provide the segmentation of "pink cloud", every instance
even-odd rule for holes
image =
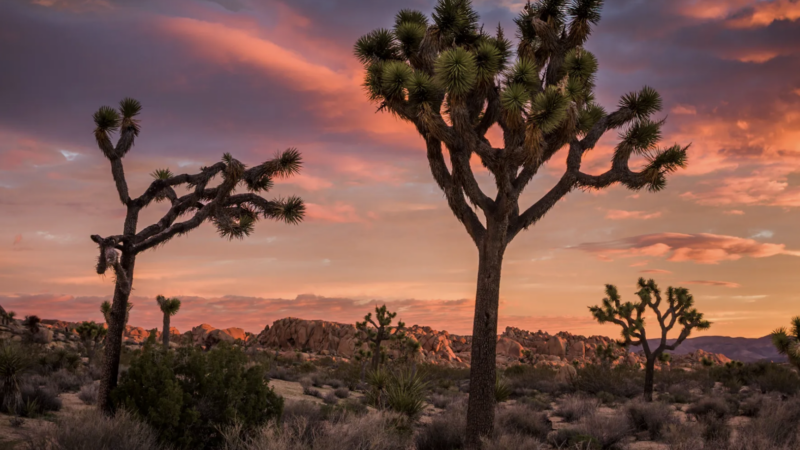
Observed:
[[[751,28],[766,27],[774,22],[783,20],[794,21],[800,18],[800,4],[795,0],[773,0],[769,1],[754,2],[747,11],[737,15],[727,21],[727,25],[732,28]]]
[[[662,213],[660,212],[651,213],[647,213],[643,211],[635,211],[613,210],[609,210],[606,215],[606,218],[612,220],[623,220],[630,219],[643,220],[647,220],[656,218],[661,217]]]
[[[649,274],[672,274],[672,272],[667,270],[659,269],[646,269],[648,270],[644,270],[640,271],[640,273]]]
[[[717,287],[738,288],[742,286],[737,283],[721,281],[701,280],[694,280],[690,281],[686,281],[682,282],[684,284],[713,286]]]
[[[679,104],[672,108],[671,113],[679,115],[696,115],[697,113],[696,107],[692,105],[685,105]]]
[[[354,206],[343,202],[337,202],[332,205],[323,205],[312,203],[306,203],[307,218],[312,220],[337,223],[353,223],[366,222],[363,218],[358,215]]]
[[[787,250],[784,244],[761,243],[754,240],[730,236],[704,233],[696,234],[666,233],[653,234],[636,236],[615,241],[579,244],[575,248],[595,254],[601,261],[609,261],[615,258],[627,258],[645,255],[650,256],[666,256],[668,261],[675,262],[690,261],[701,264],[717,264],[722,261],[734,261],[746,256],[753,258],[762,258],[779,255],[800,256],[800,251]]]

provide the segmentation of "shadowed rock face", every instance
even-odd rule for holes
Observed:
[[[248,347],[268,351],[279,351],[293,356],[299,351],[303,359],[329,356],[350,360],[358,349],[358,337],[355,325],[316,320],[306,320],[290,317],[274,321],[256,336],[239,328],[218,329],[208,324],[201,324],[182,334],[176,328],[171,328],[173,346],[189,344],[210,347],[220,342],[243,343]],[[508,326],[497,340],[497,365],[505,366],[521,363],[557,368],[569,365],[581,365],[600,362],[595,351],[599,345],[607,346],[615,340],[604,336],[583,336],[562,332],[552,335],[543,331],[532,332]],[[686,340],[673,355],[672,367],[688,367],[696,365],[704,358],[721,365],[733,359],[744,361],[770,360],[780,361],[768,337],[757,339],[714,337],[702,337]],[[470,361],[471,337],[454,335],[425,326],[415,325],[407,328],[406,335],[420,343],[421,349],[414,357],[417,361],[467,368]],[[70,329],[78,324],[54,320],[42,320],[42,327],[53,336],[47,340],[51,346],[64,346],[77,341],[77,335]],[[645,360],[636,347],[629,351],[617,348],[612,364],[642,365]],[[152,332],[141,327],[125,326],[124,341],[127,346],[141,346]],[[0,336],[21,334],[25,330],[16,322],[7,326],[0,326]],[[385,344],[388,356],[393,359],[401,356],[401,348],[394,348],[388,340]],[[156,330],[156,340],[160,341],[160,331]]]

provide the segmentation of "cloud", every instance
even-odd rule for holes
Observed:
[[[772,0],[770,1],[760,1],[738,12],[727,21],[727,25],[732,28],[748,28],[765,27],[770,25],[774,22],[783,20],[794,21],[800,18],[800,3],[796,0]]]
[[[358,223],[365,222],[365,219],[358,215],[354,206],[343,202],[337,202],[332,205],[323,205],[312,203],[306,203],[306,217],[311,220],[338,223]]]
[[[625,258],[641,256],[665,256],[668,261],[677,262],[690,261],[701,264],[717,264],[723,261],[734,261],[746,256],[753,258],[762,258],[779,255],[800,256],[800,251],[787,250],[784,244],[761,243],[754,240],[730,236],[705,233],[693,234],[669,233],[652,234],[636,236],[613,241],[593,243],[585,243],[572,247],[581,250],[594,254],[601,260],[608,261],[618,258]]]
[[[679,104],[672,108],[671,113],[679,115],[697,115],[697,111],[695,106],[691,105],[681,105]]]
[[[738,288],[742,286],[737,283],[721,281],[701,280],[693,280],[691,281],[687,281],[681,282],[685,284],[700,285],[733,288]]]
[[[648,213],[641,211],[610,210],[609,210],[605,217],[611,220],[625,220],[629,219],[642,220],[647,220],[661,217],[662,212]]]
[[[641,270],[640,273],[651,274],[671,274],[674,272],[668,271],[670,270],[658,269],[647,269],[645,270]]]

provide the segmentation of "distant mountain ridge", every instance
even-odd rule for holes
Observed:
[[[770,335],[759,338],[751,338],[716,336],[705,336],[686,339],[672,354],[681,355],[701,350],[712,353],[722,354],[733,360],[745,362],[770,361],[775,362],[787,362],[785,355],[780,355],[773,345]],[[658,339],[650,339],[647,343],[657,345]],[[669,339],[668,343],[673,343],[676,339]],[[631,348],[636,352],[640,348]]]

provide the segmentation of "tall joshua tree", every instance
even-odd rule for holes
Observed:
[[[601,306],[594,306],[589,308],[594,318],[600,323],[610,322],[619,325],[622,329],[622,339],[621,344],[625,346],[642,346],[646,358],[644,395],[645,401],[652,401],[654,370],[655,364],[666,351],[674,351],[691,333],[694,329],[701,330],[709,329],[711,323],[703,319],[703,314],[695,310],[693,296],[684,288],[668,288],[666,305],[662,305],[661,292],[653,279],[646,281],[641,277],[638,281],[639,289],[636,293],[640,300],[635,303],[630,302],[622,303],[616,287],[612,285],[606,285],[606,295]],[[655,349],[648,343],[643,315],[648,307],[651,310],[660,327],[659,341]],[[667,336],[677,323],[681,328],[679,336],[672,344],[667,345]],[[662,312],[662,306],[667,307]]]
[[[405,322],[399,321],[396,326],[390,325],[398,313],[388,311],[385,305],[379,307],[375,306],[375,319],[372,318],[372,313],[368,313],[364,318],[364,322],[357,322],[356,327],[362,334],[363,340],[367,342],[372,355],[371,368],[373,371],[378,369],[382,356],[382,342],[396,340],[405,338]]]
[[[168,299],[162,295],[158,295],[156,300],[163,314],[163,322],[162,341],[165,350],[169,349],[170,333],[170,317],[178,313],[182,302],[177,298]]]
[[[366,69],[365,86],[369,98],[383,110],[413,124],[425,143],[430,168],[456,219],[462,223],[478,250],[479,262],[472,346],[470,388],[467,421],[467,439],[470,447],[479,446],[480,436],[488,435],[493,429],[497,317],[502,261],[507,246],[519,233],[539,221],[561,198],[576,189],[602,189],[618,182],[632,190],[659,191],[665,187],[667,175],[686,164],[686,147],[657,148],[663,121],[650,118],[662,108],[660,95],[650,87],[623,95],[615,111],[608,113],[594,100],[594,83],[598,60],[583,47],[599,18],[603,0],[540,0],[526,5],[516,19],[518,43],[513,61],[511,44],[500,27],[491,35],[478,25],[479,18],[468,0],[438,0],[430,21],[422,12],[407,10],[398,12],[393,30],[378,29],[358,39],[354,52]],[[519,197],[543,165],[562,152],[567,167],[557,183],[538,200],[525,208]],[[620,138],[607,171],[597,176],[581,171],[582,159],[605,133],[620,129]],[[474,154],[495,180],[496,196],[487,195],[475,178],[471,164]],[[493,147],[485,135],[495,125],[503,132],[502,148]],[[642,167],[633,171],[629,162],[632,155],[641,157]]]
[[[100,310],[107,324],[110,324],[111,302],[107,301],[103,301],[100,306]],[[132,303],[128,302],[126,307],[126,311],[125,316],[123,327],[127,326],[130,316],[130,312],[135,305]]]
[[[787,356],[791,364],[800,369],[800,315],[791,319],[792,326],[790,330],[782,327],[775,330],[771,335],[773,344],[780,353]]]
[[[140,123],[137,117],[141,110],[140,102],[126,97],[119,105],[119,110],[104,105],[94,115],[95,129],[94,133],[98,146],[110,163],[112,175],[120,201],[126,210],[122,234],[106,236],[92,235],[91,239],[99,246],[97,274],[104,274],[110,267],[115,275],[115,289],[109,316],[109,330],[106,338],[104,368],[99,395],[99,407],[110,415],[115,411],[109,395],[117,382],[123,330],[128,301],[132,287],[136,257],[143,252],[163,245],[176,236],[184,235],[207,221],[212,222],[222,237],[230,239],[247,237],[253,230],[255,223],[260,217],[296,224],[302,220],[305,208],[301,199],[293,196],[285,199],[267,200],[258,194],[272,188],[274,177],[286,177],[297,173],[301,166],[301,156],[297,150],[290,149],[279,154],[273,159],[248,169],[231,155],[225,152],[220,162],[201,168],[198,173],[175,175],[168,169],[160,169],[153,172],[153,180],[140,197],[130,197],[122,160],[133,146],[140,132]],[[138,227],[140,211],[156,202],[168,202],[169,208],[157,222],[143,228]],[[182,185],[190,191],[178,197],[175,188]],[[112,144],[111,134],[118,131],[119,135],[116,145]],[[214,186],[209,185],[218,175],[222,180]],[[243,187],[247,192],[235,193],[236,187]]]

